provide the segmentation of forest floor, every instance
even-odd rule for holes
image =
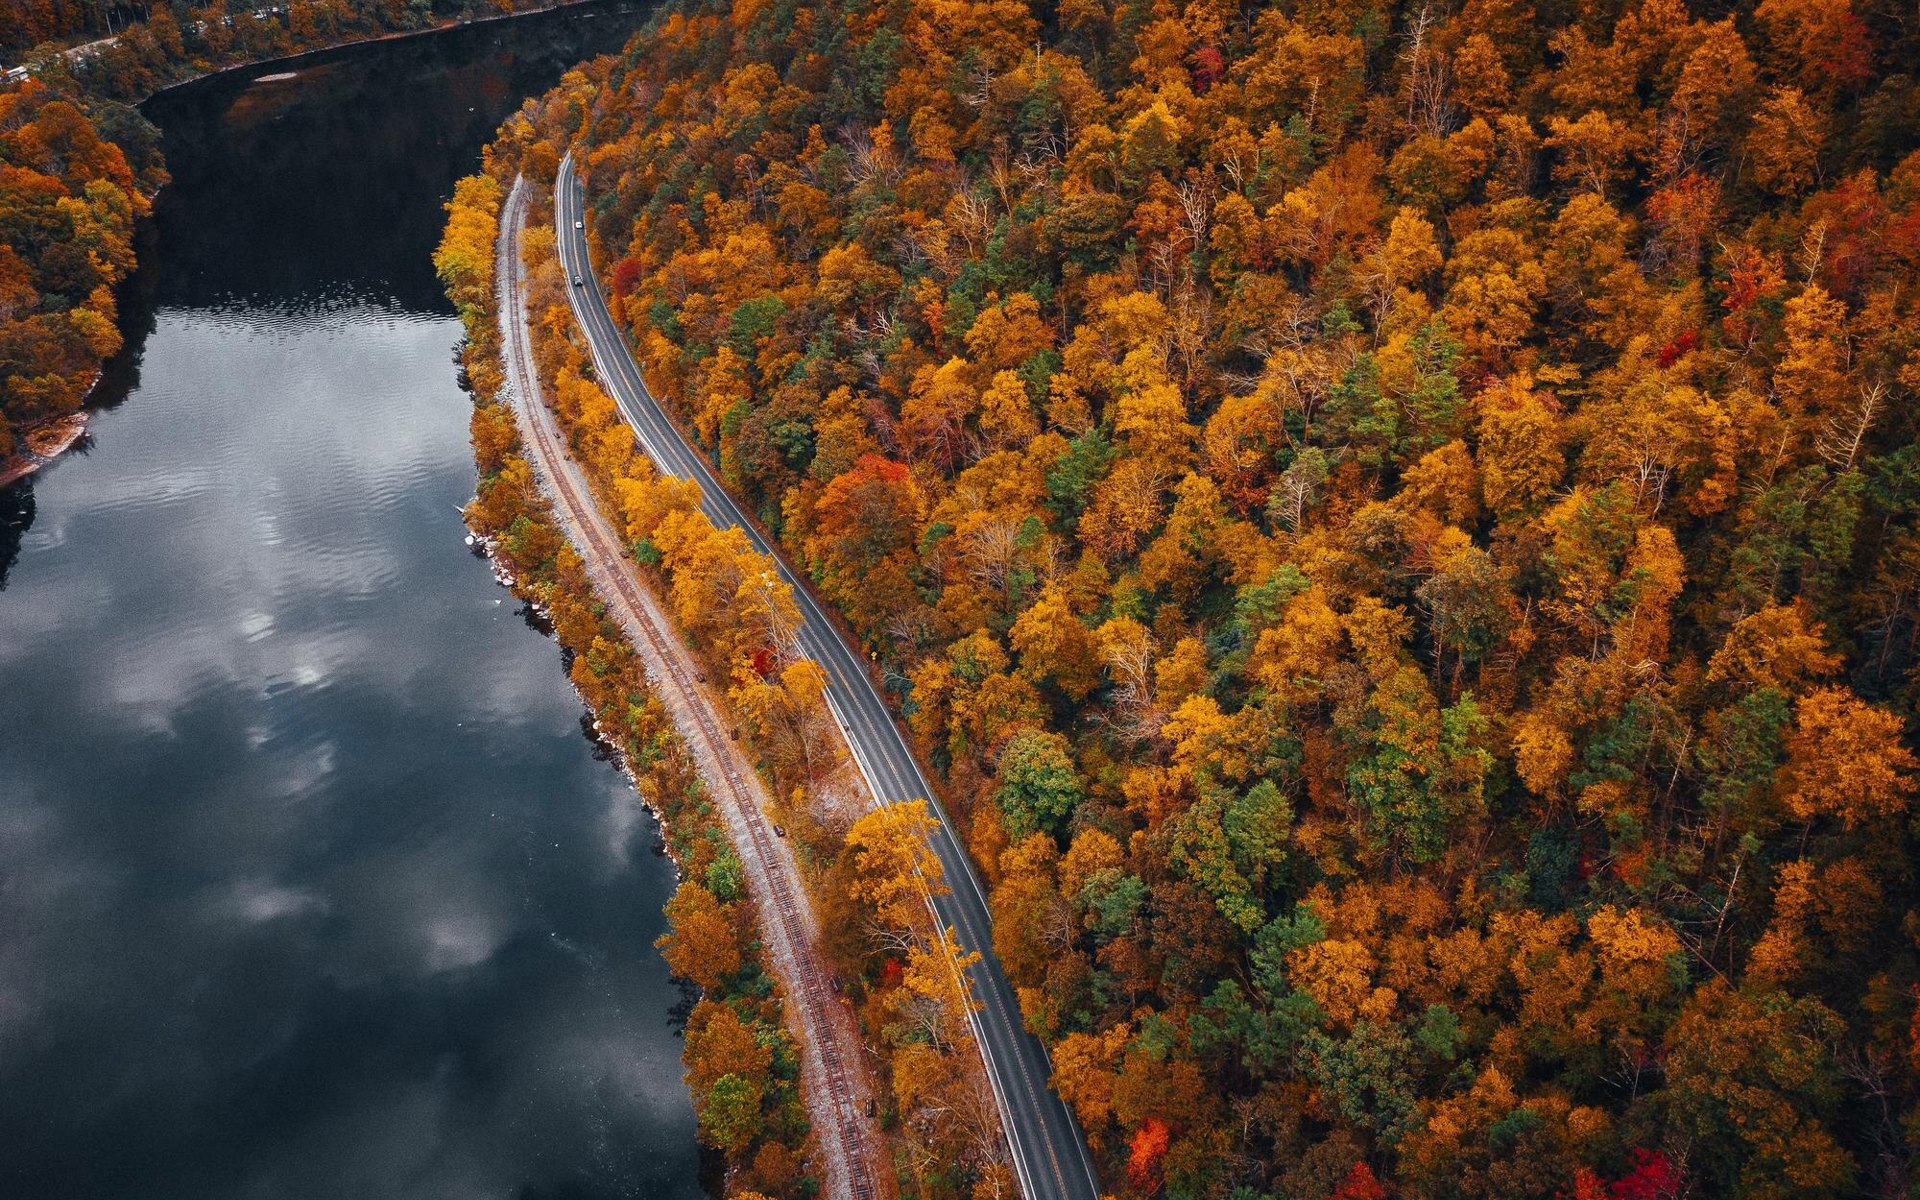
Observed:
[[[651,683],[693,755],[748,877],[771,967],[782,987],[787,1018],[801,1051],[803,1093],[825,1177],[825,1194],[838,1200],[874,1200],[890,1193],[881,1147],[867,1115],[874,1093],[855,1016],[849,1003],[828,986],[829,971],[818,947],[819,927],[791,847],[766,816],[772,799],[734,738],[721,732],[729,722],[702,682],[701,670],[664,610],[621,551],[626,542],[596,504],[544,400],[531,351],[520,244],[526,221],[528,185],[518,180],[503,209],[496,267],[503,364],[523,442],[562,527],[586,563],[597,592],[630,637]]]

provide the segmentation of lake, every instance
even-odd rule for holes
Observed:
[[[675,1019],[685,1002],[653,946],[674,881],[655,822],[587,737],[558,652],[466,545],[458,508],[473,494],[467,399],[456,385],[457,324],[430,270],[444,202],[499,122],[581,57],[618,48],[645,12],[606,5],[367,46],[191,85],[150,102],[173,171],[125,309],[129,350],[108,374],[88,448],[0,499],[0,1194],[15,1198],[698,1197],[704,1195]]]

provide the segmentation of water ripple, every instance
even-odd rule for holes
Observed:
[[[652,945],[672,882],[665,860],[632,850],[659,836],[618,773],[593,759],[554,645],[519,621],[486,570],[464,547],[458,508],[472,493],[467,400],[452,384],[456,337],[428,264],[445,196],[488,132],[536,82],[491,33],[453,62],[396,43],[366,51],[378,72],[340,62],[280,84],[272,105],[181,101],[163,120],[176,183],[161,200],[158,298],[125,401],[98,414],[95,449],[35,479],[33,524],[0,592],[0,1147],[0,1196],[332,1200],[363,1196],[698,1196],[692,1115],[666,1014],[678,998]],[[471,113],[468,90],[506,75],[494,110]]]

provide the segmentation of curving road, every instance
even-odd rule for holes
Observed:
[[[953,929],[962,949],[979,952],[979,961],[968,973],[982,1010],[972,1017],[1022,1193],[1029,1200],[1096,1200],[1099,1189],[1087,1145],[1068,1109],[1050,1087],[1050,1065],[1042,1045],[1023,1027],[1015,995],[993,952],[989,911],[983,888],[957,834],[852,646],[791,569],[778,547],[765,539],[714,475],[705,456],[688,443],[647,388],[594,278],[586,234],[575,225],[585,220],[585,199],[570,157],[561,164],[555,195],[557,240],[563,270],[583,283],[568,289],[574,313],[587,337],[597,373],[658,469],[700,483],[703,509],[716,526],[739,526],[758,549],[772,557],[802,610],[801,647],[829,675],[828,701],[874,797],[882,804],[925,798],[941,822],[931,841],[952,890],[932,901],[938,918]]]
[[[790,846],[768,827],[766,790],[736,743],[722,733],[722,720],[684,646],[655,597],[631,577],[620,551],[621,537],[592,501],[584,476],[567,456],[564,437],[544,400],[531,353],[520,246],[528,206],[525,181],[517,177],[502,212],[496,251],[496,295],[507,396],[511,399],[526,451],[571,542],[582,554],[597,592],[631,638],[648,677],[699,768],[748,877],[771,967],[785,985],[785,1015],[798,1041],[805,1087],[802,1094],[823,1160],[827,1200],[871,1200],[890,1193],[878,1186],[885,1168],[864,1114],[873,1099],[857,1023],[849,1004],[829,989],[829,973],[818,952],[818,925]]]

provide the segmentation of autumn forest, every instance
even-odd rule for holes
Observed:
[[[79,411],[103,364],[122,347],[116,291],[136,266],[135,226],[167,179],[158,132],[133,105],[162,87],[228,67],[474,15],[497,15],[502,6],[489,0],[442,0],[410,6],[397,0],[302,0],[262,9],[224,4],[146,3],[118,6],[77,0],[11,0],[0,8],[0,54],[27,76],[0,81],[0,469],[47,423]],[[86,53],[68,57],[62,46],[86,41]]]
[[[1914,870],[1920,646],[1920,87],[1911,15],[1876,0],[1299,2],[923,0],[742,0],[668,7],[619,57],[590,65],[507,127],[497,150],[546,185],[568,150],[581,166],[612,303],[651,382],[876,658],[992,889],[995,947],[1115,1193],[1142,1198],[1907,1196],[1920,1127],[1920,888]],[[850,948],[874,989],[900,970],[883,945]],[[986,1185],[962,1172],[924,1186],[951,1195]]]
[[[1920,27],[1890,0],[873,0],[668,0],[620,54],[585,64],[503,126],[481,174],[460,183],[436,266],[464,323],[479,487],[466,517],[558,635],[574,686],[663,818],[680,877],[660,951],[700,991],[682,1031],[694,1111],[736,1200],[814,1196],[800,1060],[740,861],[690,754],[541,494],[503,391],[494,265],[504,197],[520,174],[546,200],[571,153],[608,304],[649,384],[872,662],[990,890],[994,950],[1112,1195],[1129,1200],[1633,1200],[1909,1197],[1920,1189]],[[927,928],[920,883],[940,884],[923,807],[847,814],[819,670],[792,650],[795,602],[745,536],[701,516],[698,491],[644,461],[573,327],[553,229],[536,223],[525,240],[536,357],[575,455],[718,686],[777,802],[877,1072],[899,1196],[1004,1200],[1013,1188],[942,930]],[[221,66],[497,11],[483,0],[101,5],[35,0],[0,11],[0,47],[35,70],[0,85],[0,464],[82,401],[121,342],[117,297],[165,170],[138,97]]]

